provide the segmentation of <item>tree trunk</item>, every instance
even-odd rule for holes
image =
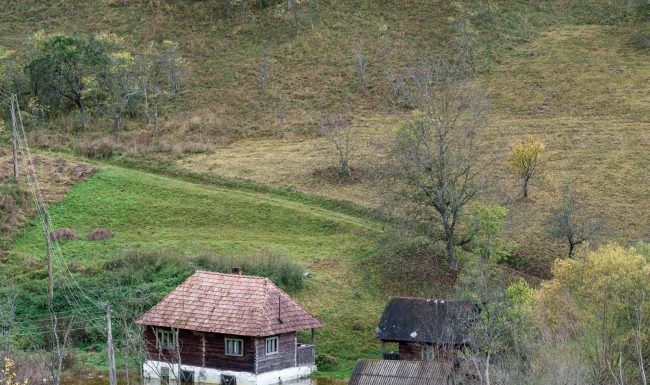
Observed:
[[[147,87],[145,81],[142,81],[143,94],[144,98],[144,105],[145,119],[146,125],[149,125],[150,121],[150,116],[149,105]]]
[[[454,230],[447,226],[445,230],[446,252],[449,268],[454,271],[458,270],[456,257],[455,253]]]
[[[340,176],[345,177],[350,177],[351,174],[349,166],[347,159],[343,158],[340,159],[340,163],[339,172]]]
[[[523,198],[528,198],[529,194],[528,193],[528,187],[530,178],[528,177],[524,177],[523,180],[522,192]]]
[[[155,104],[154,107],[154,133],[157,133],[158,131],[158,111],[157,104]]]

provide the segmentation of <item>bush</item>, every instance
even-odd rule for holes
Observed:
[[[108,138],[102,138],[98,140],[81,140],[77,141],[76,146],[76,152],[90,159],[109,159],[113,157],[116,153],[115,146],[112,141]]]
[[[337,361],[336,357],[323,353],[318,353],[316,358],[316,362],[318,367],[320,371],[329,371],[333,369],[337,365]]]
[[[643,50],[650,51],[650,31],[639,30],[632,35],[631,41],[632,45],[639,49]]]
[[[105,264],[105,269],[114,271],[120,274],[129,274],[135,271],[140,271],[144,275],[148,274],[148,270],[155,274],[150,279],[155,280],[157,275],[164,281],[164,277],[160,274],[170,268],[180,271],[183,280],[197,270],[202,270],[225,273],[231,273],[233,267],[241,267],[246,275],[253,275],[266,277],[283,289],[294,292],[304,289],[303,271],[302,267],[288,260],[279,253],[261,252],[244,256],[228,256],[213,254],[204,254],[194,257],[172,252],[144,250],[146,251],[127,251],[122,257],[110,261]]]
[[[21,190],[13,180],[8,180],[0,183],[0,250],[12,241],[17,228],[25,221],[25,210],[28,206],[29,202],[27,193]]]
[[[637,21],[640,22],[646,22],[650,21],[650,3],[644,2],[637,5],[635,11],[635,16]]]
[[[279,254],[270,252],[262,252],[249,256],[233,256],[203,255],[194,259],[193,263],[199,268],[217,272],[230,273],[233,267],[241,267],[245,274],[263,276],[268,278],[283,289],[295,292],[304,288],[303,273],[302,267],[289,261],[283,256]]]

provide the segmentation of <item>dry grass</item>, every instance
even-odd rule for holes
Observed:
[[[278,17],[275,9],[255,10],[255,20],[242,16],[224,19],[218,8],[219,2],[207,1],[197,2],[131,1],[126,4],[111,0],[94,0],[76,4],[63,2],[52,8],[41,2],[30,0],[19,3],[5,2],[5,11],[0,17],[0,45],[17,50],[24,39],[40,29],[50,32],[87,33],[106,30],[128,38],[127,42],[135,50],[153,41],[168,39],[180,42],[189,67],[179,96],[161,112],[163,134],[191,141],[204,140],[206,135],[215,143],[228,143],[234,139],[276,135],[279,129],[273,122],[277,113],[272,102],[272,94],[286,101],[285,121],[281,130],[286,133],[311,134],[324,111],[339,112],[349,110],[361,115],[386,108],[386,94],[390,88],[382,71],[388,67],[397,69],[417,57],[419,51],[448,44],[447,17],[455,12],[454,5],[446,1],[410,0],[408,6],[397,0],[374,2],[358,0],[321,2],[317,26],[313,31],[305,25],[297,35],[285,17]],[[369,90],[364,96],[358,91],[354,64],[356,46],[361,46],[367,58]],[[271,61],[266,93],[261,99],[257,87],[261,46],[268,52]]]
[[[500,190],[485,199],[507,206],[510,210],[506,233],[517,244],[515,248],[521,267],[540,276],[547,276],[552,259],[565,254],[564,245],[546,236],[544,223],[565,182],[574,179],[596,215],[603,217],[608,232],[602,239],[630,242],[650,238],[650,146],[650,113],[646,106],[650,96],[647,83],[650,66],[647,56],[628,45],[628,31],[620,27],[582,26],[548,31],[531,43],[519,48],[505,59],[498,72],[479,79],[490,94],[494,108],[492,121],[485,135],[486,153],[500,152],[509,141],[529,135],[539,136],[546,144],[547,172],[531,187],[532,200],[517,201],[518,187],[503,162],[494,165],[493,178]],[[314,176],[314,172],[335,162],[326,141],[319,139],[286,140],[267,139],[240,141],[210,153],[187,157],[177,162],[181,167],[294,187],[301,190],[353,201],[374,207],[381,203],[381,196],[369,179],[350,185],[330,183]],[[371,118],[356,121],[364,134],[362,142],[366,144],[363,157],[354,165],[361,167],[382,153],[377,146],[399,123],[399,117],[376,114]]]
[[[0,257],[4,254],[5,248],[14,240],[17,230],[25,224],[35,213],[33,202],[28,183],[26,170],[20,164],[18,183],[13,181],[13,165],[11,156],[0,151]],[[72,185],[86,178],[94,173],[96,169],[81,163],[73,163],[61,158],[53,158],[48,156],[38,155],[33,158],[34,168],[45,200],[49,203],[61,202]]]
[[[354,120],[352,124],[360,130],[358,149],[351,163],[355,179],[349,183],[343,180],[337,182],[334,177],[326,180],[322,177],[331,167],[336,165],[336,157],[332,144],[323,138],[265,139],[250,139],[239,141],[210,153],[195,155],[183,158],[177,162],[179,166],[193,171],[212,172],[234,178],[244,178],[284,186],[290,186],[299,190],[364,204],[375,208],[382,202],[373,183],[373,172],[382,154],[382,145],[399,121],[397,116],[378,114]]]
[[[98,169],[83,163],[39,154],[33,157],[33,162],[39,184],[45,200],[49,203],[53,203],[60,202],[65,196],[70,187],[92,175]],[[7,179],[13,175],[12,156],[0,153],[0,181]],[[19,168],[19,184],[22,190],[29,191],[29,186],[27,182],[26,173],[21,162]]]

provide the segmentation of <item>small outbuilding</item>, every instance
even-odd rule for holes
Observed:
[[[450,301],[435,299],[404,297],[392,297],[388,303],[381,318],[377,331],[377,338],[382,341],[382,350],[384,358],[395,360],[420,360],[429,361],[434,360],[453,361],[453,350],[462,348],[467,342],[466,337],[468,329],[478,313],[477,307],[473,303],[465,301]],[[399,353],[386,352],[384,348],[385,343],[399,343]]]
[[[145,377],[149,384],[188,384],[267,385],[291,381],[307,377],[316,369],[313,330],[324,325],[267,278],[242,275],[241,269],[234,270],[234,274],[227,274],[198,271],[137,320],[137,324],[143,325],[147,357],[144,367]],[[312,344],[298,344],[297,331],[311,328]]]
[[[443,362],[429,361],[406,361],[384,360],[359,360],[356,366],[349,381],[349,385],[450,385],[454,383],[453,373],[453,369],[451,364]]]

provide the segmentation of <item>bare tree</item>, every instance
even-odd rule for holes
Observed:
[[[270,61],[270,57],[268,51],[263,47],[259,47],[258,51],[259,53],[259,59],[260,61],[257,73],[257,86],[259,95],[259,99],[260,105],[263,105],[266,98],[267,92],[267,85],[270,79],[271,74]]]
[[[68,341],[70,332],[74,324],[74,318],[69,318],[67,324],[62,327],[59,324],[59,318],[55,313],[51,311],[50,316],[52,347],[48,360],[45,363],[50,373],[50,376],[54,385],[60,385],[63,366],[63,362],[67,354]]]
[[[345,115],[338,114],[328,116],[322,119],[319,126],[320,134],[332,144],[338,157],[338,172],[341,177],[351,177],[350,161],[356,154],[357,137],[358,133],[356,128],[352,124],[352,118]]]
[[[578,196],[576,192],[571,184],[567,184],[564,188],[564,192],[561,202],[554,208],[548,221],[549,231],[552,236],[565,239],[569,245],[568,254],[569,259],[574,256],[576,246],[593,239],[601,232],[603,228],[599,220],[592,215],[587,207]]]
[[[354,67],[357,78],[357,85],[358,89],[362,94],[366,93],[368,86],[368,60],[366,52],[363,44],[360,40],[353,48],[354,58]]]
[[[411,86],[409,94],[418,109],[413,118],[407,122],[398,130],[387,169],[395,180],[399,199],[408,205],[418,218],[433,227],[442,227],[446,253],[450,269],[457,270],[455,247],[464,242],[457,239],[457,232],[465,207],[481,193],[483,183],[479,180],[483,169],[478,158],[477,138],[486,121],[487,106],[479,91],[463,79],[462,71],[445,61],[434,60],[411,69]]]

